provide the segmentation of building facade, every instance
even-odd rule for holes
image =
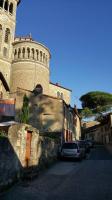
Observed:
[[[13,45],[15,33],[16,21],[16,10],[18,5],[20,1],[18,0],[1,0],[0,3],[0,71],[10,89],[11,72],[11,68],[13,53]],[[2,82],[0,80],[0,92],[3,96],[3,97],[7,98],[8,96],[8,94]]]
[[[33,125],[43,131],[49,130],[59,132],[63,131],[65,140],[72,140],[73,137],[72,134],[76,134],[76,130],[74,128],[74,123],[76,127],[76,125],[73,120],[75,115],[71,112],[70,108],[71,90],[59,85],[58,83],[55,84],[50,82],[50,63],[51,55],[50,51],[47,47],[40,43],[32,39],[31,35],[24,37],[15,37],[16,21],[16,11],[21,0],[1,0],[0,3],[0,98],[5,100],[8,99],[15,99],[16,116],[13,116],[19,121],[19,114],[21,111],[23,104],[23,98],[26,93],[32,102],[32,93],[34,96],[41,105],[41,99],[35,96],[41,95],[41,96],[45,105],[48,100],[45,113],[49,112],[53,114],[40,114],[38,108],[36,115],[38,114],[38,119],[36,122],[33,116],[33,121],[30,118],[30,122],[32,121],[32,126]],[[56,122],[51,125],[49,122],[54,120]],[[48,103],[50,98],[52,99],[52,103]],[[7,107],[7,105],[4,106]]]
[[[26,37],[15,37],[16,17],[16,11],[20,2],[19,0],[1,0],[0,7],[0,71],[10,89],[9,90],[8,92],[4,86],[2,81],[0,81],[0,93],[3,97],[4,98],[9,98],[9,91],[10,91],[11,94],[16,92],[18,87],[27,90],[31,90],[32,92],[37,85],[41,86],[43,94],[50,95],[63,98],[69,105],[70,101],[70,98],[71,90],[62,87],[57,84],[54,84],[50,83],[50,60],[51,56],[50,52],[48,48],[42,44],[33,40],[30,35]]]
[[[85,137],[89,139],[93,139],[96,143],[105,144],[112,143],[112,113],[108,113],[110,114],[106,114],[103,118],[100,123],[98,123],[95,125],[89,126],[91,127],[86,127],[82,130],[84,130]]]

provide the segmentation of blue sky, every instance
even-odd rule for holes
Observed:
[[[55,83],[58,82],[59,84],[72,90],[72,94],[71,105],[74,105],[74,102],[78,107],[82,107],[79,101],[80,96],[90,91],[94,91],[98,90],[107,92],[112,93],[112,26],[112,0],[56,0],[21,0],[21,3],[18,8],[17,14],[17,18],[16,35],[24,36],[25,35],[32,34],[33,39],[47,46],[50,50],[52,56],[50,64],[50,72],[51,81]]]

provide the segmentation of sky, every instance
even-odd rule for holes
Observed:
[[[112,0],[46,0],[22,0],[18,8],[17,13],[16,36],[25,36],[31,33],[34,40],[43,44],[48,47],[51,53],[50,70],[50,81],[54,83],[58,83],[62,86],[72,90],[71,103],[72,107],[75,103],[79,109],[81,107],[81,103],[78,99],[84,94],[91,91],[102,91],[112,93],[112,26]]]

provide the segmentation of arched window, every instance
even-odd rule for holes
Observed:
[[[39,59],[39,52],[40,51],[36,50],[36,55],[38,61]]]
[[[39,84],[37,84],[33,91],[34,94],[37,95],[44,93],[43,92],[43,87]]]
[[[8,43],[9,43],[10,35],[10,31],[8,27],[5,32],[5,42]]]
[[[43,55],[43,63],[45,63],[45,52]]]
[[[40,51],[40,62],[42,62],[42,51]]]
[[[29,59],[30,57],[30,48],[27,48],[27,53]]]
[[[3,8],[3,2],[5,1],[1,0],[0,1],[0,7]]]
[[[17,58],[17,50],[15,48],[14,54],[14,58]]]
[[[24,47],[22,51],[23,57],[24,59],[25,57],[25,49]]]
[[[60,92],[58,90],[57,95],[57,97],[60,98]]]
[[[63,93],[60,94],[61,99],[63,99]]]
[[[19,47],[18,54],[18,58],[20,58],[21,53],[21,49]]]
[[[34,58],[34,49],[31,50],[32,55],[31,56],[33,60]]]
[[[10,3],[9,10],[10,13],[13,14],[13,3]]]
[[[9,5],[7,0],[6,0],[4,5],[4,9],[7,11],[8,11],[8,7]]]

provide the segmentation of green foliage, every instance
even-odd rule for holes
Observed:
[[[25,95],[24,94],[23,100],[23,104],[22,111],[20,115],[20,122],[23,123],[28,123],[29,121],[29,100],[27,96]]]
[[[105,111],[111,107],[112,105],[112,94],[104,92],[98,91],[92,91],[94,92],[90,92],[80,97],[80,101],[82,102],[82,106],[83,108],[88,107],[90,109],[94,109],[94,110],[96,109],[95,113],[96,112],[100,112]]]
[[[5,131],[0,130],[0,138],[7,137],[7,135]]]
[[[85,118],[88,117],[92,116],[93,114],[92,110],[88,109],[90,108],[85,107],[82,111],[81,113],[81,117]]]

